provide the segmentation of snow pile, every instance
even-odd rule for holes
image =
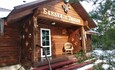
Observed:
[[[102,67],[104,70],[109,70],[107,69],[114,70],[115,70],[115,68],[108,64],[103,64]]]
[[[87,65],[83,67],[76,69],[77,70],[86,70],[93,67],[93,64],[88,64],[90,65]]]
[[[26,70],[19,64],[15,65],[3,67],[0,67],[0,70]]]
[[[0,10],[0,18],[3,18],[8,16],[10,12],[1,12]]]
[[[92,68],[94,66],[100,64],[98,63],[102,63],[102,60],[97,60],[93,63],[95,64],[90,64],[77,69],[74,70],[86,70]]]
[[[105,70],[112,69],[110,70],[115,70],[114,64],[115,62],[115,49],[111,50],[106,50],[96,49],[98,50],[94,50],[92,53],[94,57],[95,56],[97,59],[101,59],[103,63],[102,66],[103,69]]]
[[[86,70],[92,68],[94,67],[92,66],[95,66],[101,63],[102,63],[102,68],[105,70],[115,70],[115,67],[109,64],[111,63],[108,62],[115,62],[115,50],[108,50],[104,51],[100,49],[97,49],[93,51],[92,54],[94,56],[98,59],[99,60],[97,60],[92,64],[87,65],[77,69],[73,69],[76,70]]]

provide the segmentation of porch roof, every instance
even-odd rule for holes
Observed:
[[[25,16],[26,16],[33,13],[33,10],[40,6],[40,5],[53,1],[57,1],[55,0],[39,0],[32,2],[21,5],[14,7],[14,8],[8,16],[7,18],[7,22],[10,23],[14,22],[24,17]],[[97,27],[96,26],[96,25],[94,21],[90,18],[88,14],[85,10],[81,5],[80,3],[71,3],[72,6],[75,10],[80,16],[84,21],[88,21],[89,24],[87,25],[91,28]]]
[[[73,3],[71,4],[75,10],[80,16],[84,21],[88,21],[88,26],[91,28],[95,28],[97,26],[95,22],[93,20],[88,14],[85,9],[84,9],[80,3]]]

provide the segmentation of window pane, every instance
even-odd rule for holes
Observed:
[[[46,45],[49,46],[49,41],[46,41]]]
[[[44,42],[43,40],[42,45],[45,46],[45,41]]]
[[[49,46],[50,45],[49,42],[49,31],[45,30],[42,30],[42,45],[45,46]]]
[[[49,40],[49,36],[46,36],[46,40],[50,41]]]
[[[0,34],[1,32],[1,21],[0,23]]]
[[[0,19],[0,34],[3,34],[4,24],[4,20]]]
[[[49,47],[44,47],[43,54],[44,55],[45,55],[45,51],[48,56],[50,54],[50,50]]]
[[[43,41],[42,44],[44,46],[49,46],[49,41]]]
[[[48,35],[49,35],[49,31],[46,31],[45,34]]]

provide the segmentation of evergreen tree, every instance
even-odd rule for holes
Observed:
[[[115,1],[113,0],[102,0],[102,2],[99,2],[97,8],[90,12],[91,17],[94,19],[95,19],[95,20],[98,24],[96,30],[98,33],[99,31],[99,36],[93,36],[93,39],[95,39],[94,42],[94,44],[98,44],[97,48],[98,47],[99,47],[103,49],[115,49]]]

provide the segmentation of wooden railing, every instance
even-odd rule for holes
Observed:
[[[44,53],[45,53],[45,57],[48,63],[49,69],[50,70],[52,70],[50,61],[47,55],[47,50],[43,47],[39,45],[40,48],[42,48]]]

